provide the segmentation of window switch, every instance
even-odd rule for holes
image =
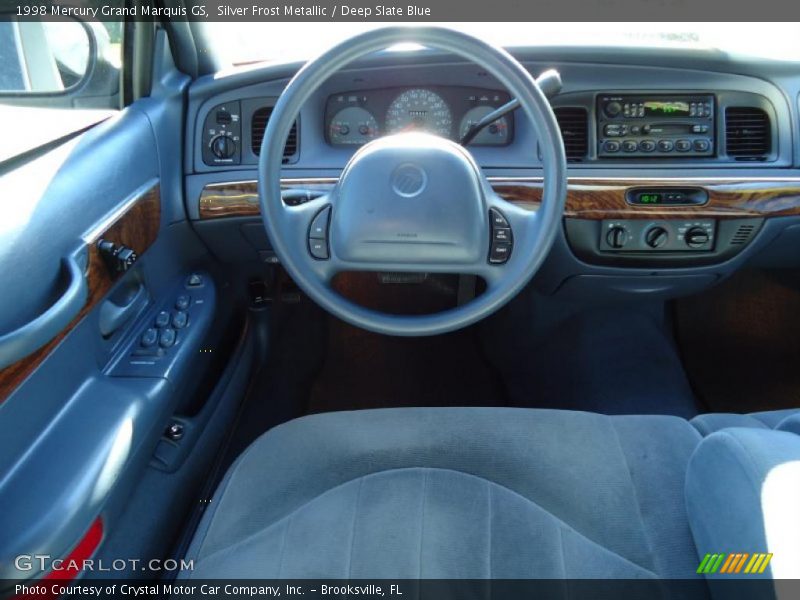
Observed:
[[[154,346],[158,340],[158,333],[156,329],[151,327],[146,330],[142,336],[140,343],[142,347],[148,348]]]
[[[157,315],[155,319],[155,323],[156,327],[161,328],[167,327],[170,322],[170,313],[166,311],[160,311]]]
[[[158,340],[161,347],[166,348],[173,346],[175,344],[177,335],[175,330],[171,328],[166,328],[162,330]]]
[[[175,304],[175,307],[177,310],[184,311],[190,306],[191,298],[188,294],[184,294],[177,297]]]
[[[183,328],[187,325],[188,321],[188,314],[184,311],[178,311],[173,315],[172,320],[172,325],[175,329],[179,329]]]

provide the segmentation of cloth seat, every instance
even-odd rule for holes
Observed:
[[[703,438],[686,420],[668,416],[606,416],[590,413],[553,410],[477,408],[406,408],[320,414],[298,419],[272,429],[252,444],[229,470],[199,526],[186,558],[195,559],[194,571],[183,576],[195,578],[697,578],[698,558],[686,515],[683,486],[689,458]]]
[[[783,409],[781,410],[757,412],[748,414],[724,413],[707,413],[696,416],[690,421],[704,437],[714,432],[730,428],[745,428],[772,429],[800,434],[800,409]]]

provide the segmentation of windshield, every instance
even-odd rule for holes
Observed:
[[[795,23],[545,23],[508,22],[504,23],[431,23],[467,32],[496,45],[507,47],[540,46],[585,46],[672,47],[696,49],[713,49],[732,54],[791,61],[800,60],[800,26]],[[267,23],[212,22],[206,24],[212,31],[211,40],[225,40],[212,48],[226,65],[239,65],[257,62],[285,62],[312,58],[327,48],[358,33],[385,26],[391,23],[314,23],[283,22],[272,25]]]

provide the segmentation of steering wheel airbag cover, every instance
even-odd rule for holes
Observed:
[[[395,263],[473,264],[484,254],[484,239],[489,232],[487,211],[479,174],[468,153],[455,143],[435,136],[422,134],[405,134],[381,139],[370,143],[356,154],[343,172],[333,199],[336,207],[331,226],[331,241],[335,254],[347,261]]]

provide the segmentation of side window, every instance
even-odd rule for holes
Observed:
[[[22,20],[0,14],[0,56],[4,57],[0,64],[0,103],[57,108],[119,108],[122,31],[122,23],[81,22],[71,19],[56,21]]]

